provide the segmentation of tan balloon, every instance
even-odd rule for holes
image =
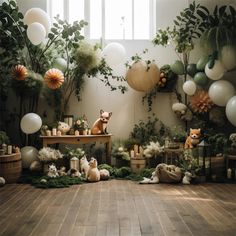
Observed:
[[[126,80],[130,87],[137,91],[146,92],[152,88],[159,82],[160,78],[160,71],[158,67],[155,63],[150,63],[148,66],[147,63],[143,61],[138,61],[140,62],[135,62],[127,72],[126,75]]]

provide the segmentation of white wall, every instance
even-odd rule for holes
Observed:
[[[136,123],[140,120],[145,120],[151,113],[147,113],[147,106],[142,106],[142,97],[144,93],[134,91],[130,87],[128,92],[123,95],[118,92],[110,92],[108,88],[97,79],[93,78],[88,78],[82,93],[82,101],[78,103],[74,96],[71,100],[69,114],[80,115],[86,114],[91,125],[95,119],[99,116],[99,110],[102,109],[114,112],[111,119],[108,130],[115,135],[115,138],[127,138],[135,123]],[[127,51],[127,58],[129,58],[136,53],[141,53],[143,49],[148,48],[149,50],[147,57],[151,59],[155,59],[160,68],[163,65],[172,63],[177,57],[175,54],[173,49],[169,47],[165,48],[160,46],[154,47],[150,41],[117,41],[124,45]],[[173,20],[183,8],[187,7],[190,1],[188,0],[157,0],[157,10],[156,21],[157,28],[162,28],[171,25]],[[172,104],[176,99],[174,94],[163,94],[159,93],[153,105],[153,111],[159,119],[163,121],[168,126],[172,126],[177,124],[180,122],[175,116],[171,110]],[[40,7],[46,10],[46,0],[18,0],[19,5],[23,12],[32,7]],[[208,6],[213,3],[213,5],[221,3],[226,4],[226,1],[210,1],[202,0],[203,4]],[[228,0],[227,3],[235,4],[234,0]],[[124,74],[125,69],[121,68]]]

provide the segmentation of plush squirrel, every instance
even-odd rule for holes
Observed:
[[[97,160],[95,158],[91,158],[90,162],[89,163],[89,167],[87,180],[90,182],[95,182],[100,181],[100,173],[97,167]]]
[[[90,166],[89,168],[89,163],[86,157],[87,156],[83,156],[80,160],[80,166],[81,172],[85,174],[85,178],[87,179],[88,173]]]
[[[190,133],[185,142],[185,146],[184,147],[185,149],[192,148],[197,145],[200,141],[201,131],[201,129],[191,129],[190,127]]]
[[[185,184],[190,184],[191,178],[193,177],[191,173],[187,171],[186,170],[185,175],[182,180],[182,183]]]
[[[106,134],[108,133],[107,130],[107,125],[110,118],[112,114],[112,112],[105,112],[102,110],[100,110],[100,118],[98,118],[95,122],[92,127],[91,132],[94,135],[102,134]]]

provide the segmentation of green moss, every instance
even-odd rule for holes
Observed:
[[[24,172],[19,181],[19,183],[31,184],[32,185],[38,188],[63,188],[68,187],[71,185],[86,183],[87,182],[84,175],[79,178],[75,177],[76,178],[73,178],[69,176],[62,176],[55,178],[51,178],[47,176],[43,176],[39,173],[35,173],[27,171],[28,172]],[[132,171],[130,167],[113,168],[113,167],[107,164],[102,164],[98,166],[98,169],[107,169],[110,173],[111,179],[118,179],[136,181],[140,181],[144,178],[142,177],[146,177],[150,178],[152,173],[155,169],[145,169],[139,174],[132,173]]]
[[[55,178],[51,178],[47,176],[41,176],[25,174],[25,175],[22,176],[20,180],[21,183],[27,183],[32,185],[38,188],[60,188],[69,187],[70,185],[81,184],[86,181],[84,180],[86,179],[75,177],[77,178],[73,178],[69,176],[62,176]]]

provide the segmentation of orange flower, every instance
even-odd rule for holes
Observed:
[[[60,87],[64,81],[64,76],[62,72],[58,69],[53,68],[49,70],[45,73],[45,74],[44,78],[45,82],[50,89],[56,89],[60,88]]]
[[[212,107],[214,104],[210,98],[207,91],[203,90],[199,90],[197,93],[190,98],[190,104],[193,110],[193,112],[201,113],[205,113],[209,111]]]
[[[25,80],[28,75],[28,72],[25,66],[21,65],[16,65],[12,70],[12,74],[13,78],[20,81]]]

